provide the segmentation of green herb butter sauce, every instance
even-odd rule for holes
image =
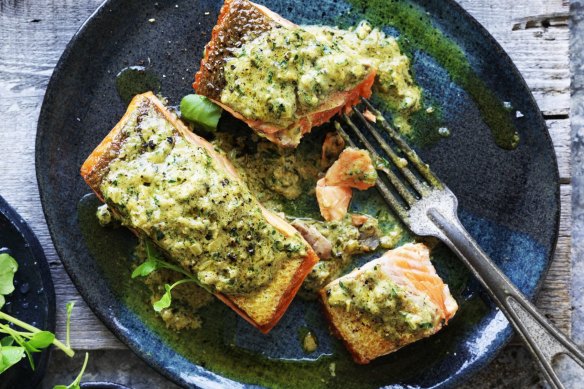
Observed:
[[[371,326],[381,332],[383,336],[393,342],[404,343],[419,338],[426,333],[430,335],[441,320],[438,308],[425,294],[415,294],[396,284],[376,265],[359,273],[355,278],[343,279],[326,290],[328,298],[327,303],[331,306],[344,308],[348,312],[354,312],[370,323]]]
[[[424,51],[440,64],[449,74],[453,81],[459,85],[467,92],[477,105],[483,119],[490,129],[495,142],[501,148],[511,150],[519,146],[520,138],[510,113],[505,107],[502,101],[476,72],[471,66],[468,60],[467,55],[456,43],[434,26],[431,18],[422,7],[407,0],[394,0],[390,2],[383,0],[347,0],[352,7],[351,12],[341,14],[332,21],[342,27],[354,25],[359,19],[366,19],[375,26],[391,26],[397,29],[400,34],[399,43],[403,52],[411,56],[418,50]],[[420,139],[414,137],[414,141],[425,143],[423,137],[428,137],[429,133],[424,133],[420,126],[432,124],[434,128],[438,129],[429,116],[421,114],[412,124]],[[402,117],[393,123],[397,125],[403,124],[408,125]]]
[[[186,269],[198,278],[202,285],[227,294],[239,294],[249,292],[268,284],[284,259],[306,255],[304,243],[299,236],[286,237],[265,221],[260,206],[245,185],[218,168],[208,152],[202,147],[192,144],[177,134],[171,124],[152,109],[139,109],[122,129],[123,140],[118,155],[110,164],[100,186],[106,202],[118,211],[122,224],[141,231]]]
[[[177,331],[181,331],[189,329],[196,330],[202,326],[202,320],[198,313],[199,310],[216,300],[213,295],[203,288],[191,283],[179,285],[172,289],[172,303],[170,307],[162,309],[159,313],[160,317],[165,324],[167,328]],[[161,298],[166,291],[164,287],[165,284],[172,284],[184,278],[180,273],[167,269],[157,269],[148,275],[144,280],[145,285],[148,287],[151,293],[150,302],[153,303]],[[140,264],[146,261],[148,257],[144,240],[140,240],[132,255],[133,259],[136,264]],[[162,257],[162,253],[156,251],[156,248],[150,245],[150,250],[155,250],[154,256]]]
[[[327,169],[320,167],[321,151],[324,134],[316,132],[307,135],[297,149],[282,149],[248,131],[240,131],[236,128],[217,131],[214,145],[225,152],[234,165],[239,175],[264,206],[276,212],[283,212],[292,219],[298,219],[303,223],[314,228],[331,243],[331,253],[330,257],[320,259],[304,281],[300,294],[304,298],[315,298],[319,290],[334,279],[340,276],[353,262],[358,255],[373,252],[379,249],[390,249],[396,247],[399,242],[412,239],[399,222],[385,213],[375,216],[366,216],[367,221],[358,227],[352,224],[351,215],[347,215],[343,220],[330,222],[322,221],[315,199],[315,186],[319,176]],[[377,194],[374,189],[367,192],[370,199],[376,198]],[[385,207],[383,201],[379,199],[379,207]],[[356,196],[361,191],[355,191]]]
[[[289,28],[282,27],[268,30],[243,46],[226,62],[224,70],[226,85],[221,95],[221,102],[233,108],[247,118],[273,124],[282,129],[294,125],[300,117],[314,111],[337,93],[350,90],[366,78],[372,70],[376,70],[375,90],[388,104],[400,111],[413,111],[420,107],[421,90],[414,84],[410,74],[408,57],[401,54],[397,42],[366,22],[362,22],[353,30],[348,31],[330,27],[314,26],[305,26]]]
[[[320,170],[318,165],[320,145],[310,140],[302,142],[297,149],[280,149],[275,144],[261,139],[249,131],[218,131],[213,144],[225,152],[229,160],[232,161],[239,175],[259,201],[269,209],[278,212],[285,212],[285,203],[295,203],[302,202],[304,195],[313,193]]]
[[[385,234],[380,229],[376,218],[371,217],[361,226],[354,226],[351,222],[351,216],[349,215],[338,221],[326,222],[304,219],[303,223],[316,228],[331,243],[332,247],[330,258],[323,258],[317,263],[304,281],[301,296],[309,298],[316,295],[323,287],[341,275],[353,261],[358,254],[373,252],[379,248],[390,249],[395,247],[404,234],[404,230],[398,225]]]

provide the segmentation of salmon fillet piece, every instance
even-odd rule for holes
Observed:
[[[315,192],[320,211],[321,214],[326,221],[330,221],[341,220],[346,215],[352,196],[352,190],[350,187],[342,186],[336,186],[326,185],[326,181],[325,178],[321,178],[317,183]]]
[[[371,88],[375,79],[375,69],[372,68],[368,76],[350,90],[334,93],[324,102],[311,112],[300,116],[296,122],[287,126],[279,126],[275,124],[247,118],[227,105],[221,103],[221,93],[226,84],[224,73],[225,62],[234,55],[235,51],[246,43],[251,41],[264,32],[281,26],[290,28],[297,26],[261,5],[256,4],[247,0],[225,0],[224,4],[220,11],[217,23],[213,29],[210,42],[206,45],[200,69],[196,74],[193,86],[197,94],[204,95],[237,118],[243,121],[261,136],[265,137],[272,142],[285,147],[296,147],[300,141],[301,136],[309,132],[312,128],[328,122],[333,116],[342,111],[349,113],[351,107],[359,103],[361,97],[367,98],[371,96]]]
[[[263,333],[269,332],[283,315],[306,277],[314,265],[318,262],[318,258],[310,246],[298,233],[294,228],[283,219],[260,205],[262,214],[265,220],[285,236],[298,235],[306,248],[306,256],[294,256],[284,261],[269,283],[249,293],[238,295],[229,295],[215,292],[215,296],[226,304]],[[117,158],[120,148],[124,141],[122,131],[130,119],[137,111],[139,115],[145,111],[152,110],[170,124],[179,136],[183,137],[189,142],[205,149],[211,158],[216,169],[221,169],[234,179],[240,180],[232,164],[209,143],[202,138],[194,134],[150,92],[135,96],[122,119],[118,123],[95,149],[81,167],[81,175],[90,187],[103,202],[104,198],[100,189],[102,181],[108,170],[108,165]],[[136,235],[145,237],[145,233],[134,226],[129,226]],[[111,210],[116,213],[115,205]]]
[[[325,177],[321,179],[317,182],[316,191],[317,202],[319,206],[320,212],[324,219],[328,221],[333,221],[342,219],[346,215],[352,196],[352,188],[361,190],[365,190],[375,185],[378,176],[370,155],[367,151],[349,147],[341,152],[337,159],[327,171]],[[325,152],[325,147],[327,139],[323,145],[323,156]]]
[[[406,244],[396,249],[388,251],[381,257],[332,282],[323,288],[320,293],[321,300],[330,323],[333,333],[343,341],[356,363],[361,364],[366,364],[376,358],[393,352],[406,345],[436,333],[455,315],[458,305],[450,293],[448,286],[440,279],[430,261],[428,248],[423,244]],[[378,276],[389,280],[399,287],[411,301],[423,301],[428,302],[427,308],[431,310],[432,323],[430,328],[423,327],[394,338],[385,336],[383,331],[379,327],[379,322],[372,319],[367,313],[362,310],[348,306],[333,306],[329,303],[331,293],[334,293],[335,288],[346,287],[352,282],[364,288],[369,287],[363,274],[373,269],[377,271]],[[415,312],[408,312],[400,311],[401,314],[414,314]]]
[[[348,147],[342,151],[338,158],[327,171],[325,177],[326,185],[337,186],[345,186],[361,190],[365,190],[374,186],[377,179],[377,172],[374,166],[369,152],[351,147]]]

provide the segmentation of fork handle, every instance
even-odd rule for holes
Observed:
[[[428,210],[428,216],[444,236],[440,237],[449,247],[467,266],[496,302],[512,325],[523,339],[528,348],[540,365],[549,383],[555,388],[564,388],[559,378],[553,370],[552,363],[554,356],[561,354],[567,354],[584,370],[584,353],[567,337],[550,323],[504,274],[482,250],[462,225],[458,218],[445,217],[439,210],[432,208]]]

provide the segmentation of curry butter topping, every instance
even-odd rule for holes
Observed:
[[[372,65],[376,70],[376,78],[373,89],[381,99],[385,101],[389,107],[397,111],[404,112],[414,111],[420,108],[421,100],[421,90],[414,82],[410,72],[410,62],[408,57],[401,52],[398,43],[395,38],[386,35],[383,31],[372,27],[368,21],[362,21],[352,30],[348,31],[326,26],[306,26],[307,30],[318,34],[328,42],[333,43],[353,52],[355,56]]]
[[[202,285],[212,290],[227,294],[244,294],[254,291],[270,282],[285,259],[306,256],[305,244],[298,235],[286,236],[265,221],[260,205],[245,185],[219,168],[206,149],[189,142],[177,133],[173,126],[154,109],[137,109],[121,129],[119,154],[112,161],[100,184],[100,189],[107,203],[116,209],[122,224],[143,232],[180,265],[196,276]]]
[[[415,294],[391,280],[386,273],[381,270],[380,265],[376,265],[351,278],[345,278],[327,288],[326,292],[328,305],[335,307],[340,307],[358,314],[372,326],[382,333],[385,338],[401,344],[406,344],[427,334],[429,335],[435,332],[435,328],[440,326],[441,322],[440,309],[424,294]]]
[[[249,119],[255,119],[270,123],[276,123],[280,127],[286,127],[296,122],[298,117],[313,111],[335,92],[348,90],[354,87],[370,73],[371,67],[352,52],[348,52],[334,41],[328,42],[319,29],[308,30],[298,27],[278,27],[265,32],[239,49],[233,59],[227,61],[224,71],[226,85],[221,95],[221,102],[225,103]]]
[[[292,125],[301,117],[334,100],[335,93],[351,90],[375,69],[377,75],[374,88],[389,105],[399,110],[414,110],[419,108],[421,92],[415,85],[409,72],[409,59],[401,53],[395,39],[386,35],[366,22],[361,22],[353,31],[321,26],[278,26],[264,32],[235,50],[234,57],[227,60],[224,67],[225,86],[221,94],[221,101],[249,119],[276,124],[280,127]]]

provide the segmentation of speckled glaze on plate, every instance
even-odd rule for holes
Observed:
[[[81,382],[80,387],[82,389],[131,389],[128,387],[120,384],[109,382],[100,382],[94,381],[96,382]]]
[[[182,0],[169,2],[109,0],[105,2],[83,26],[66,49],[51,79],[40,115],[37,139],[36,167],[43,207],[55,246],[75,284],[90,306],[112,331],[144,360],[170,379],[184,386],[212,387],[243,386],[265,383],[265,375],[276,375],[270,384],[294,386],[293,378],[286,374],[286,365],[282,364],[276,372],[261,372],[243,383],[228,372],[216,373],[218,367],[207,363],[198,365],[179,353],[170,339],[162,337],[115,292],[119,289],[89,250],[89,243],[83,239],[77,213],[78,202],[89,190],[77,172],[83,161],[119,119],[126,109],[115,90],[115,75],[124,67],[140,65],[159,76],[161,93],[175,106],[185,94],[193,93],[190,85],[220,8],[221,2]],[[513,111],[509,116],[522,138],[519,147],[510,151],[497,147],[472,94],[445,70],[445,65],[424,50],[414,50],[412,54],[415,79],[424,89],[427,98],[441,107],[443,125],[451,129],[451,136],[418,151],[459,198],[461,221],[482,247],[521,290],[530,297],[534,296],[550,263],[556,243],[559,219],[559,181],[554,150],[542,117],[526,85],[507,55],[486,31],[453,1],[418,0],[411,3],[413,12],[418,12],[462,50],[475,73],[500,100],[512,102]],[[513,333],[505,318],[482,294],[476,283],[471,281],[458,294],[461,311],[448,327],[437,335],[363,367],[350,366],[324,378],[329,387],[363,386],[412,387],[452,387],[490,361]],[[281,322],[268,337],[262,337],[230,315],[225,316],[224,323],[235,335],[235,347],[228,338],[224,346],[226,355],[239,347],[251,354],[261,353],[268,359],[298,354],[289,350],[297,346],[295,328],[310,312],[325,354],[338,350],[338,342],[327,335],[326,325],[310,304],[296,300]],[[270,8],[297,23],[335,24],[342,14],[356,20],[375,9],[378,14],[391,15],[393,6],[403,9],[405,1],[368,3],[355,8],[341,0],[273,2],[266,3]],[[353,206],[362,209],[379,207],[371,201],[370,191],[356,194]],[[449,284],[460,275],[460,269],[450,272],[448,262],[438,262],[438,270]],[[388,33],[401,33],[398,27],[385,26]],[[252,365],[254,359],[240,361]],[[403,37],[415,41],[415,35]]]
[[[55,328],[55,294],[49,266],[41,246],[33,232],[19,214],[0,196],[0,253],[7,252],[18,261],[19,267],[14,279],[15,283],[15,291],[6,298],[6,305],[2,307],[2,311],[39,328],[53,332]],[[0,384],[0,389],[25,388],[37,388],[44,377],[51,349],[47,349],[40,353],[34,354],[35,370],[32,370],[27,359],[24,359],[1,375]]]

